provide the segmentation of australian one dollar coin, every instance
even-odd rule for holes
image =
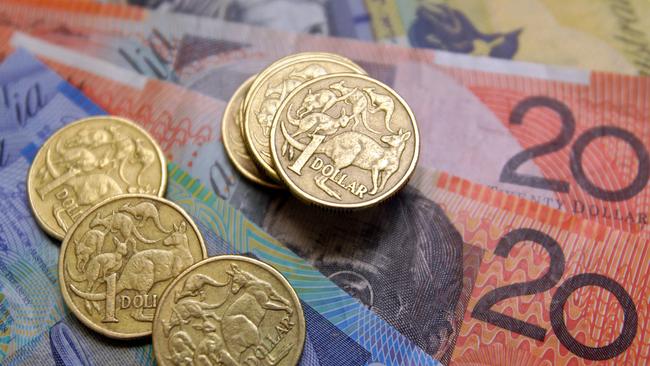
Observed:
[[[127,194],[111,198],[91,208],[70,229],[63,241],[59,261],[59,281],[64,300],[73,313],[87,326],[100,333],[113,338],[124,339],[140,337],[151,334],[153,317],[163,291],[172,280],[189,267],[207,257],[207,254],[201,234],[192,220],[179,206],[163,198],[147,195]]]
[[[224,255],[210,258],[196,264],[178,277],[166,290],[156,312],[153,333],[153,345],[156,358],[160,365],[297,365],[301,355],[306,333],[304,316],[300,302],[295,292],[286,279],[274,268],[257,260],[241,256]]]
[[[347,73],[351,72],[365,74],[362,68],[344,57],[327,53],[315,52],[307,52],[289,56],[277,61],[259,74],[247,94],[244,104],[244,137],[253,159],[267,175],[277,181],[281,181],[273,166],[270,149],[270,132],[274,116],[284,98],[300,85],[323,75],[334,73]]]
[[[29,172],[27,181],[29,201],[36,220],[45,231],[58,239],[62,239],[72,224],[82,216],[85,211],[99,202],[119,194],[136,193],[163,196],[166,186],[166,163],[163,153],[153,138],[144,130],[129,120],[112,116],[95,116],[74,122],[57,131],[45,142],[36,155]]]
[[[271,131],[271,149],[275,167],[279,175],[292,192],[304,201],[332,208],[361,208],[373,205],[389,197],[406,184],[416,165],[419,152],[419,134],[414,115],[405,101],[390,88],[378,81],[364,75],[354,74],[334,74],[318,78],[302,85],[289,95],[278,109]]]
[[[260,185],[271,188],[281,188],[278,184],[267,177],[252,160],[249,152],[244,142],[242,125],[243,105],[244,96],[249,89],[255,77],[255,75],[244,82],[235,92],[226,106],[222,120],[222,135],[226,152],[232,163],[241,174],[248,179]]]

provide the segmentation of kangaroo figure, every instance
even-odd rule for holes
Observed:
[[[194,319],[202,319],[205,323],[211,318],[220,323],[221,319],[212,310],[216,309],[223,305],[223,303],[213,304],[209,304],[191,299],[186,299],[174,305],[172,311],[169,321],[162,320],[163,325],[163,329],[165,336],[169,336],[170,331],[177,326],[184,324],[189,324]],[[195,328],[199,329],[203,327],[202,325],[196,325]]]
[[[280,105],[281,101],[280,99],[268,98],[270,99],[266,99],[262,102],[260,111],[255,113],[258,122],[263,131],[263,136],[269,136],[272,123],[275,114]]]
[[[322,135],[330,135],[336,133],[340,127],[345,128],[353,117],[351,116],[347,116],[344,109],[341,110],[341,114],[338,118],[334,118],[324,113],[314,112],[298,120],[294,119],[292,116],[293,112],[292,111],[293,105],[290,105],[288,109],[287,116],[288,121],[293,125],[299,127],[292,135],[294,138],[306,132],[315,127],[314,131],[310,134],[315,134],[320,131],[323,131]]]
[[[96,286],[100,284],[102,279],[120,270],[123,264],[123,259],[128,253],[128,248],[127,243],[135,244],[134,240],[130,238],[123,242],[119,241],[116,237],[112,237],[116,247],[114,252],[102,253],[93,257],[88,263],[84,274],[80,276],[73,274],[68,267],[68,272],[71,278],[77,282],[87,281],[86,291],[90,292],[94,292]],[[85,302],[86,310],[91,313],[93,306],[99,311],[99,304],[86,300]]]
[[[204,337],[196,348],[194,356],[194,361],[196,365],[203,366],[221,365],[222,366],[238,366],[241,364],[234,360],[227,350],[224,340],[216,333],[210,332]]]
[[[147,220],[151,219],[156,227],[161,231],[165,233],[171,233],[171,229],[167,229],[161,224],[159,212],[158,208],[151,202],[142,202],[132,207],[130,203],[127,203],[120,208],[119,211],[126,212],[134,216],[136,220],[139,220],[137,227],[141,228],[146,224]]]
[[[66,140],[65,146],[69,148],[84,146],[83,147],[95,148],[104,145],[109,144],[111,139],[109,133],[103,129],[99,129],[83,128],[75,134],[75,136]]]
[[[53,164],[64,164],[69,169],[74,168],[84,172],[90,172],[96,169],[104,167],[108,162],[103,159],[98,159],[93,152],[84,147],[72,147],[74,148],[67,149],[63,151],[59,151],[62,157],[61,159],[53,162]]]
[[[349,166],[353,166],[370,171],[373,187],[368,193],[372,195],[384,189],[386,182],[399,168],[401,156],[406,146],[406,142],[411,136],[411,132],[400,129],[396,135],[385,135],[379,139],[389,147],[382,146],[373,139],[364,134],[352,131],[347,131],[333,137],[318,146],[314,153],[320,153],[329,157],[333,162],[334,167],[341,170]],[[334,198],[341,200],[341,196],[333,190],[326,186],[327,176],[319,175],[314,178],[318,187]],[[304,150],[306,145],[294,139],[282,128],[283,135],[290,145],[299,150]]]
[[[400,128],[397,135],[385,135],[379,139],[390,147],[387,148],[383,147],[368,136],[355,132],[345,132],[320,145],[315,152],[322,153],[331,158],[333,161],[335,168],[342,169],[351,165],[371,172],[371,176],[373,187],[368,193],[373,195],[384,188],[387,181],[394,172],[398,170],[401,156],[406,146],[405,142],[411,137],[411,131],[405,132]],[[324,184],[325,180],[321,182]]]
[[[352,114],[355,122],[352,128],[354,130],[360,121],[361,121],[366,128],[373,133],[380,134],[380,132],[371,128],[368,123],[368,100],[363,92],[355,88],[349,88],[344,85],[344,81],[340,81],[329,86],[329,88],[337,91],[344,95],[350,94],[346,101],[352,103]]]
[[[318,109],[324,113],[337,103],[337,102],[342,101],[350,97],[358,89],[354,88],[347,94],[340,96],[342,97],[337,96],[334,92],[328,89],[317,90],[314,94],[310,88],[307,94],[304,98],[301,106],[297,111],[298,118],[303,118],[303,116]]]
[[[163,244],[170,249],[149,249],[138,252],[131,256],[124,266],[116,285],[115,295],[127,290],[134,290],[140,295],[147,295],[155,284],[177,277],[182,271],[194,263],[194,259],[190,251],[186,232],[187,228],[185,221],[177,225],[173,223],[173,232],[163,240]],[[70,285],[71,290],[80,297],[93,301],[100,301],[106,298],[105,294],[90,293],[79,290],[74,285]],[[135,319],[141,321],[152,321],[154,316],[143,314],[144,308],[140,307],[131,315]]]
[[[170,353],[170,355],[165,357],[172,364],[178,366],[189,366],[193,365],[193,358],[195,347],[191,338],[186,332],[180,331],[175,333],[169,338],[168,342]]]
[[[265,92],[265,98],[273,97],[273,96],[277,95],[280,100],[283,100],[286,95],[291,91],[296,88],[304,82],[302,81],[289,78],[281,81],[281,82],[275,85],[269,85]]]
[[[187,227],[185,222],[181,222],[179,225],[173,224],[173,231],[168,237],[163,240],[163,244],[170,249],[149,249],[141,251],[135,254],[128,260],[116,285],[116,294],[125,290],[134,290],[142,295],[146,295],[156,283],[177,277],[182,271],[194,263],[194,259],[189,249],[188,239],[186,233]],[[132,315],[136,320],[145,321],[151,321],[154,316],[145,316],[141,307]]]
[[[250,274],[239,269],[238,265],[232,264],[231,270],[226,272],[231,278],[231,293],[239,296],[228,306],[223,314],[221,322],[221,328],[225,343],[231,354],[235,355],[235,359],[239,359],[244,351],[252,346],[257,346],[260,341],[259,326],[268,311],[283,311],[290,316],[294,313],[289,301],[277,294],[270,284]]]
[[[75,245],[75,252],[77,260],[77,270],[81,272],[85,271],[86,265],[91,257],[102,252],[104,239],[106,233],[100,230],[92,229],[82,235],[81,241],[77,241],[76,237],[73,241]]]
[[[209,277],[205,275],[201,274],[194,274],[187,279],[184,283],[182,288],[180,292],[176,292],[174,298],[174,302],[178,302],[182,298],[193,296],[199,296],[200,300],[203,301],[205,300],[205,286],[207,285],[215,287],[222,287],[227,285],[229,283],[220,283]]]
[[[124,241],[133,236],[140,241],[147,244],[151,244],[156,242],[159,240],[153,240],[145,238],[138,230],[130,216],[120,212],[112,212],[111,216],[101,217],[100,211],[98,212],[89,225],[92,229],[98,226],[103,226],[113,233],[119,233]]]
[[[146,147],[143,140],[139,138],[135,140],[135,150],[133,156],[131,160],[132,163],[138,163],[142,166],[140,170],[137,175],[136,182],[138,186],[142,186],[141,179],[143,172],[155,162],[156,158],[156,153],[152,150]]]
[[[299,120],[294,119],[292,116],[292,109],[293,105],[290,105],[287,114],[287,118],[290,123],[298,127],[298,130],[292,134],[294,138],[314,128],[312,132],[308,135],[312,136],[316,134],[327,136],[334,134],[341,128],[346,128],[353,116],[347,116],[344,109],[341,109],[341,112],[338,118],[334,118],[324,113],[315,112],[308,115]],[[284,156],[288,150],[289,155],[289,159],[293,159],[294,152],[287,140],[282,144],[281,153]],[[284,123],[281,128],[285,129]]]
[[[114,157],[114,162],[115,166],[118,170],[118,174],[120,178],[124,183],[129,184],[129,183],[124,173],[124,169],[127,163],[131,157],[135,150],[135,144],[131,138],[119,132],[117,128],[112,125],[109,129],[113,135],[114,147],[115,154]]]
[[[77,176],[70,178],[65,183],[73,189],[77,196],[77,203],[80,205],[92,205],[106,198],[124,193],[119,184],[111,177],[103,173],[94,173],[83,176]]]
[[[303,69],[291,72],[290,75],[291,78],[295,78],[295,77],[303,79],[304,81],[311,80],[316,78],[327,74],[327,70],[321,66],[317,64],[311,64],[304,67]]]
[[[385,115],[384,121],[386,129],[392,133],[395,133],[390,127],[390,121],[394,112],[395,107],[394,104],[394,100],[390,96],[376,93],[372,87],[364,88],[363,87],[363,91],[367,94],[370,99],[371,104],[368,109],[370,113],[375,113],[379,111],[384,111]]]

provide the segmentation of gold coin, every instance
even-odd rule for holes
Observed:
[[[109,337],[124,339],[146,336],[151,334],[155,309],[166,286],[185,269],[207,257],[206,249],[200,232],[192,220],[182,208],[165,199],[149,195],[127,194],[111,198],[91,208],[71,227],[63,241],[59,261],[59,281],[64,300],[76,317],[93,330]]]
[[[295,292],[286,279],[274,268],[257,260],[242,256],[224,255],[210,258],[196,264],[182,274],[165,290],[155,316],[153,331],[153,346],[157,361],[161,365],[297,365],[303,349],[306,329],[304,316],[300,302]]]
[[[289,95],[278,109],[271,130],[271,149],[275,167],[283,181],[295,195],[305,201],[332,208],[359,208],[371,206],[389,197],[406,184],[416,165],[419,153],[419,134],[414,115],[405,101],[390,88],[382,83],[367,76],[347,73],[327,75],[303,84]],[[334,102],[322,107],[314,101],[333,100]]]
[[[325,53],[314,52],[296,54],[277,61],[262,72],[255,80],[245,98],[244,125],[244,138],[253,159],[269,177],[279,182],[279,177],[274,169],[269,146],[270,130],[275,113],[282,101],[289,93],[302,84],[319,76],[334,73],[353,72],[365,74],[363,69],[349,60],[341,56]]]
[[[270,188],[274,188],[278,189],[283,187],[276,184],[265,176],[251,159],[249,152],[245,145],[241,126],[242,110],[241,106],[246,92],[247,92],[255,77],[255,75],[244,82],[235,92],[226,106],[222,120],[222,135],[226,152],[232,163],[241,174],[248,179],[256,183]]]
[[[302,53],[297,53],[286,56],[275,61],[264,69],[257,76],[249,89],[249,91],[257,88],[261,83],[265,82],[265,77],[275,69],[280,69],[290,65],[300,59],[310,59],[317,60],[321,59],[330,60],[335,60],[349,66],[356,73],[367,74],[367,72],[352,60],[348,58],[338,54],[326,52],[300,52]],[[248,104],[252,98],[251,93],[247,92],[243,105],[245,111],[248,106]]]
[[[144,130],[129,120],[113,116],[96,116],[79,120],[60,129],[45,142],[36,155],[29,171],[27,180],[29,201],[36,220],[47,233],[58,239],[62,239],[71,225],[82,216],[85,211],[99,202],[116,195],[128,193],[141,193],[162,196],[165,191],[167,179],[166,161],[162,151],[153,138]]]

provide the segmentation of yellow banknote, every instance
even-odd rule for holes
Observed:
[[[432,48],[478,55],[634,74],[650,75],[650,1],[644,0],[450,0],[365,0],[367,16],[355,16],[357,22],[368,21],[375,39],[418,47]]]

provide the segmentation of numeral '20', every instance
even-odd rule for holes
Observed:
[[[587,192],[594,197],[607,201],[623,201],[633,197],[644,189],[650,178],[650,157],[647,150],[641,141],[630,132],[615,126],[598,126],[585,131],[577,138],[572,147],[570,158],[570,168],[576,182]],[[530,147],[514,155],[504,166],[500,175],[500,182],[510,183],[565,193],[569,192],[569,183],[565,181],[516,173],[518,168],[528,160],[558,151],[569,144],[575,132],[575,119],[570,109],[560,101],[542,96],[535,96],[524,99],[513,108],[509,118],[510,124],[521,125],[525,116],[532,108],[543,107],[551,109],[559,115],[562,125],[561,131],[554,139],[538,145]],[[591,182],[585,173],[582,162],[583,153],[587,146],[598,138],[607,136],[617,138],[626,142],[636,154],[638,161],[637,174],[632,182],[626,187],[616,190],[607,190],[597,186]]]
[[[574,275],[562,283],[552,297],[549,314],[553,331],[563,345],[571,352],[583,358],[591,360],[606,360],[617,356],[622,353],[630,346],[636,335],[638,322],[638,317],[635,305],[630,296],[620,284],[604,275],[592,273]],[[555,240],[546,234],[534,229],[521,228],[513,230],[502,237],[493,254],[506,258],[517,243],[524,241],[530,241],[540,245],[546,250],[550,257],[550,269],[540,278],[526,282],[513,284],[497,288],[489,292],[479,299],[472,312],[472,317],[539,341],[544,341],[547,330],[541,327],[492,310],[491,307],[503,300],[519,296],[530,295],[547,291],[554,287],[563,275],[565,267],[565,258],[561,248]],[[619,336],[611,343],[602,347],[590,347],[579,342],[569,333],[564,317],[564,306],[572,293],[585,286],[595,286],[603,288],[614,295],[623,309],[624,315],[624,322]]]

